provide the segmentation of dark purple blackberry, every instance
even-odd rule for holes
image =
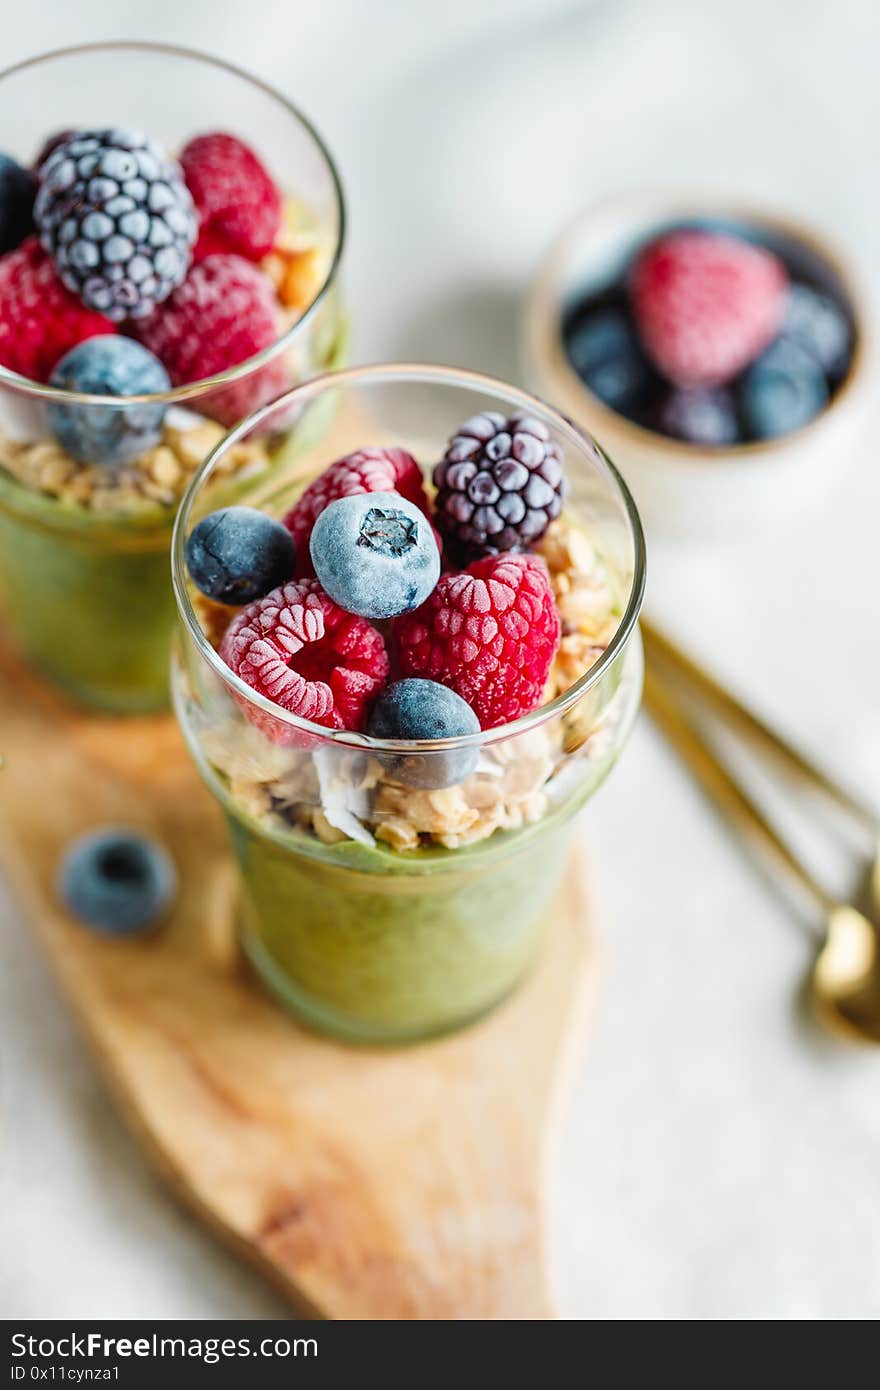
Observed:
[[[198,225],[192,201],[178,165],[168,160],[154,142],[132,131],[109,129],[80,131],[55,147],[38,171],[40,186],[33,212],[43,246],[53,258],[63,283],[89,307],[115,321],[146,316],[183,281],[190,265]]]
[[[532,548],[560,513],[565,492],[561,449],[542,422],[526,416],[507,417],[489,410],[464,422],[450,441],[442,461],[434,469],[433,480],[437,490],[436,523],[451,551],[462,559]]]

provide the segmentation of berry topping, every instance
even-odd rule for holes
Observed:
[[[522,416],[507,418],[496,412],[483,412],[464,423],[450,441],[443,459],[434,470],[433,481],[438,490],[436,501],[436,524],[453,551],[464,557],[529,548],[541,538],[552,520],[560,514],[565,491],[561,450],[542,421]]]
[[[804,285],[792,285],[789,291],[785,315],[782,326],[782,335],[793,340],[813,355],[826,372],[834,376],[841,375],[847,365],[851,348],[851,330],[849,321],[842,310],[833,300]]]
[[[455,738],[479,733],[479,721],[470,706],[450,688],[431,680],[409,677],[387,686],[375,700],[367,725],[367,732],[375,738],[405,740],[427,740]],[[436,789],[460,783],[472,773],[478,761],[479,751],[475,746],[456,750],[394,755],[383,758],[389,774],[404,785],[425,789]]]
[[[793,340],[781,338],[749,368],[742,381],[740,389],[740,402],[743,419],[750,434],[757,439],[775,438],[802,427],[815,417],[827,404],[828,392],[825,376],[815,357]]]
[[[363,729],[368,707],[387,679],[389,663],[382,635],[363,618],[347,614],[328,597],[314,579],[289,581],[247,607],[233,619],[221,643],[220,654],[231,670],[255,690],[285,710],[304,719],[331,728]],[[253,706],[245,706],[247,716],[277,742],[297,742],[296,733]]]
[[[223,133],[211,133],[193,139],[184,148],[180,160],[186,182],[193,197],[199,220],[199,233],[195,253],[196,261],[218,252],[233,252],[256,262],[270,251],[279,229],[282,212],[282,197],[272,179],[254,152],[237,137]]]
[[[55,147],[38,170],[39,185],[34,214],[44,248],[53,256],[64,284],[88,306],[115,321],[146,316],[184,280],[191,261],[197,226],[191,198],[177,164],[166,159],[159,147],[141,134],[124,130],[81,130]]]
[[[159,443],[166,409],[162,403],[138,403],[117,407],[101,405],[87,406],[52,402],[48,410],[50,427],[61,445],[71,456],[83,462],[113,465],[121,465],[131,461]],[[124,396],[159,393],[169,389],[170,381],[166,370],[154,355],[138,343],[126,338],[111,334],[87,339],[70,350],[55,367],[49,380],[53,386],[86,394]]]
[[[723,446],[737,442],[739,430],[735,405],[730,393],[722,389],[671,391],[661,407],[658,421],[660,429],[666,434],[693,444],[705,446]]]
[[[177,878],[171,859],[163,848],[136,832],[121,827],[89,833],[76,840],[67,851],[59,871],[59,893],[72,913],[97,931],[110,935],[131,936],[154,926],[168,910],[176,894]]]
[[[560,637],[560,624],[545,562],[534,555],[505,554],[474,561],[464,573],[443,575],[427,602],[417,611],[399,618],[393,628],[400,669],[406,676],[421,676],[436,680],[454,690],[473,708],[483,729],[499,726],[525,715],[541,703],[551,665]]]
[[[769,251],[730,235],[698,230],[682,230],[660,237],[641,252],[633,269],[631,283],[632,303],[643,345],[658,369],[671,381],[683,387],[719,385],[731,379],[759,355],[779,331],[785,309],[787,278],[783,264]]]
[[[231,605],[244,605],[264,596],[291,578],[294,572],[296,556],[294,543],[290,534],[282,524],[261,511],[243,506],[232,506],[211,513],[200,520],[188,536],[186,544],[186,561],[191,578],[202,593],[216,602]]]
[[[90,337],[116,331],[108,319],[87,308],[63,286],[51,261],[35,237],[31,237],[15,250],[0,258],[0,363],[21,375],[45,383],[59,359],[74,345]]]
[[[23,168],[14,160],[8,156],[0,153],[0,255],[17,247],[33,230],[33,209],[37,183],[32,172]]]
[[[364,448],[333,463],[307,487],[283,519],[296,544],[300,573],[311,573],[310,537],[317,518],[330,503],[340,498],[375,492],[395,492],[428,515],[429,505],[424,489],[421,471],[415,459],[405,450],[397,448]]]
[[[565,336],[567,354],[575,370],[590,390],[612,409],[622,413],[631,413],[641,407],[652,386],[652,375],[626,313],[620,308],[608,308],[577,319],[566,325]]]
[[[422,510],[395,493],[379,492],[339,498],[328,505],[318,517],[310,537],[310,553],[315,573],[324,590],[346,611],[374,619],[391,618],[420,606],[439,580],[441,566],[439,550],[431,527]]]
[[[55,132],[44,141],[33,164],[33,172],[37,175],[52,153],[60,146],[75,138],[77,132],[72,127],[64,130]]]
[[[270,280],[251,263],[236,255],[215,255],[194,266],[187,278],[151,315],[134,325],[135,335],[163,361],[175,386],[198,381],[233,368],[276,342],[280,329],[278,303]],[[289,383],[284,363],[277,357],[251,375],[200,398],[199,407],[224,424],[234,424],[247,413],[279,395]]]

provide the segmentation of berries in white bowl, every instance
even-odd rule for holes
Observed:
[[[743,527],[776,526],[786,509],[820,499],[839,475],[843,460],[857,456],[857,440],[868,422],[873,334],[857,264],[814,229],[762,209],[747,209],[723,198],[658,190],[614,197],[585,211],[551,247],[529,289],[523,321],[523,355],[529,385],[600,439],[632,488],[644,522],[658,532],[706,538],[742,532]]]

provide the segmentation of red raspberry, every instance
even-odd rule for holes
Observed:
[[[281,222],[282,198],[270,175],[254,152],[236,136],[217,132],[196,137],[186,145],[180,157],[180,162],[199,217],[200,230],[193,256],[197,262],[214,253],[237,253],[255,262],[266,255],[273,245]]]
[[[29,237],[19,247],[0,258],[0,364],[34,381],[46,382],[59,359],[76,344],[92,336],[117,333],[116,325],[100,314],[89,309],[63,285],[50,258],[35,237]]]
[[[317,517],[329,503],[343,497],[374,492],[396,492],[418,507],[428,516],[430,508],[423,486],[421,470],[413,456],[401,448],[364,448],[334,462],[308,486],[282,520],[293,536],[297,552],[297,574],[309,575],[314,573],[309,552],[309,539]]]
[[[185,281],[148,316],[131,324],[131,332],[163,362],[175,386],[196,382],[238,365],[275,342],[281,330],[278,303],[271,281],[256,267],[237,255],[214,255],[192,268]],[[283,359],[275,358],[257,372],[195,401],[195,406],[227,426],[235,423],[250,411],[275,398],[290,384]]]
[[[773,253],[730,235],[685,229],[659,238],[639,254],[632,273],[631,292],[634,311],[644,347],[662,374],[682,387],[716,386],[730,380],[756,358],[776,335],[783,320],[788,280],[783,265]]]
[[[442,575],[430,598],[418,609],[395,620],[394,639],[402,675],[431,678],[451,688],[471,705],[484,729],[500,726],[526,714],[541,703],[549,672],[560,638],[560,622],[544,561],[535,555],[507,553],[474,561],[463,573]]]
[[[382,636],[366,619],[348,614],[329,599],[316,580],[291,580],[238,612],[223,636],[219,655],[235,673],[251,687],[287,711],[332,729],[362,729],[369,705],[388,678],[389,661]],[[248,717],[276,743],[302,743],[302,734],[264,712],[243,704]]]

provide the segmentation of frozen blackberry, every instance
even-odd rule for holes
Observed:
[[[434,469],[433,480],[437,490],[436,523],[451,551],[465,559],[532,548],[560,513],[566,491],[561,450],[542,421],[527,416],[506,417],[496,412],[484,412],[464,422],[450,441],[443,459]]]
[[[115,321],[146,316],[184,280],[191,261],[198,226],[192,201],[178,165],[167,159],[157,145],[139,133],[123,130],[82,130],[56,145],[38,171],[40,185],[33,213],[44,248],[53,257],[63,283],[88,306]]]

